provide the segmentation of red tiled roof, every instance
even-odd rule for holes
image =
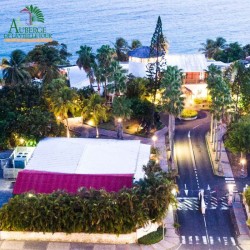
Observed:
[[[50,172],[39,171],[29,170],[24,170],[19,172],[14,188],[13,193],[15,194],[19,194],[27,192],[42,193],[51,193],[58,190],[63,190],[70,193],[76,193],[79,188],[82,187],[100,189],[104,189],[109,192],[113,191],[118,192],[122,187],[132,188],[133,176],[132,174],[112,174],[107,175],[99,174],[70,174]]]

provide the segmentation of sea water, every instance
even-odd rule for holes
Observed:
[[[21,49],[27,52],[36,44],[32,43],[9,43],[3,41],[3,34],[8,33],[13,18],[17,18],[26,14],[19,12],[26,6],[32,4],[40,8],[44,15],[47,32],[52,33],[54,40],[67,44],[68,50],[72,53],[71,62],[74,63],[76,59],[75,52],[79,49],[80,45],[87,45],[92,46],[94,51],[102,45],[105,44],[113,45],[117,37],[125,37],[130,43],[132,39],[139,39],[145,45],[150,45],[150,41],[155,28],[157,19],[160,14],[163,25],[163,32],[170,44],[170,53],[197,53],[202,43],[208,38],[214,39],[219,36],[225,37],[228,42],[237,41],[243,45],[250,43],[250,34],[249,30],[250,20],[250,0],[35,0],[31,1],[25,0],[0,0],[0,60],[4,57],[8,57],[13,49]]]

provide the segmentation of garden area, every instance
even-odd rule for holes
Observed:
[[[113,192],[109,193],[104,190],[96,190],[92,189],[88,190],[84,188],[80,189],[77,194],[69,194],[62,191],[56,191],[51,194],[37,194],[29,193],[17,195],[9,200],[0,210],[0,230],[7,231],[56,232],[77,233],[81,232],[90,233],[102,233],[125,234],[133,232],[137,229],[146,225],[150,222],[161,222],[165,216],[170,204],[175,204],[176,201],[172,191],[176,186],[166,173],[162,172],[159,167],[155,162],[151,161],[145,168],[147,174],[145,178],[135,183],[132,189],[123,189],[116,193]]]

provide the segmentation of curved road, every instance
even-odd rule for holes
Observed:
[[[227,189],[225,179],[213,175],[212,168],[206,146],[205,135],[209,129],[210,123],[210,118],[207,112],[201,111],[198,119],[194,121],[177,121],[176,125],[175,142],[175,150],[177,163],[179,170],[179,177],[177,181],[180,192],[178,196],[179,204],[177,210],[178,219],[181,226],[180,228],[181,246],[177,249],[184,250],[221,250],[219,249],[231,250],[240,249],[237,245],[235,234],[234,226],[232,222],[230,208],[227,203]],[[204,189],[204,195],[206,207],[205,215],[201,214],[200,203],[198,196],[200,189]]]

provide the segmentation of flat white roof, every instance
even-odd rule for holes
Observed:
[[[103,139],[70,138],[47,138],[41,141],[40,141],[28,163],[26,169],[31,170],[65,173],[86,174],[135,174],[135,179],[141,179],[144,175],[142,168],[149,161],[150,151],[150,145],[141,144],[139,140],[125,140]]]
[[[204,54],[166,54],[165,57],[167,65],[176,66],[184,72],[202,72],[206,70],[207,68],[207,62]]]

